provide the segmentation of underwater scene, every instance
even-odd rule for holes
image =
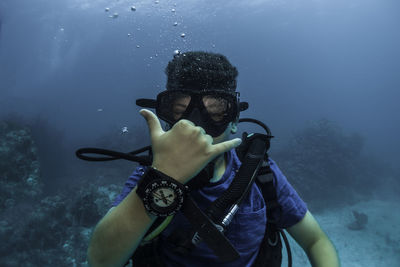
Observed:
[[[311,266],[400,267],[400,33],[400,2],[396,0],[251,0],[247,1],[175,0],[0,0],[0,241],[0,266]],[[250,153],[250,141],[262,133],[261,158]],[[270,173],[276,195],[262,188],[262,171]],[[271,263],[264,242],[275,248],[277,263]],[[274,229],[282,249],[268,239],[269,229]],[[150,255],[138,254],[146,245],[151,248]],[[245,184],[232,189],[243,173]],[[140,179],[149,176],[150,164],[156,171],[150,180]],[[128,153],[152,145],[152,149]],[[257,164],[246,163],[258,159]]]

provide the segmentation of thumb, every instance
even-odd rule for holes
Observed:
[[[238,146],[242,143],[242,140],[240,138],[237,138],[227,141],[214,145],[213,144],[214,149],[213,153],[216,155],[218,155],[228,151]]]
[[[138,112],[146,119],[146,121],[148,125],[151,137],[152,140],[155,137],[159,136],[164,132],[161,126],[160,122],[158,118],[152,111],[146,109],[142,109]]]

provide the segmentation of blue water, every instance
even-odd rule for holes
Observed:
[[[275,146],[281,146],[297,130],[311,121],[326,118],[337,123],[348,133],[357,132],[365,137],[366,151],[395,166],[400,159],[398,133],[400,129],[400,74],[400,2],[395,0],[318,0],[310,1],[282,0],[228,1],[162,0],[158,1],[92,0],[67,0],[63,1],[43,0],[0,0],[0,118],[13,111],[29,119],[41,115],[62,132],[69,147],[82,146],[112,130],[118,131],[126,126],[129,130],[142,129],[146,126],[134,103],[137,97],[151,98],[164,89],[166,78],[163,70],[175,51],[203,50],[225,54],[239,70],[238,87],[242,100],[250,102],[250,107],[242,116],[253,117],[266,121],[276,137]],[[134,4],[136,11],[130,10]]]

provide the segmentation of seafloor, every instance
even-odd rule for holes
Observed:
[[[383,197],[376,196],[372,199],[359,202],[353,205],[345,207],[314,214],[314,216],[336,246],[343,267],[380,267],[384,266],[389,267],[395,267],[400,266],[400,211],[399,207],[400,199]],[[293,266],[311,266],[303,250],[290,238],[293,260]],[[362,230],[351,230],[346,226],[354,220],[353,210],[361,211],[368,215],[368,222]],[[284,264],[281,266],[287,266],[286,250],[283,256]]]

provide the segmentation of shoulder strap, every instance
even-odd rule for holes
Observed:
[[[274,184],[274,174],[271,169],[268,160],[267,155],[263,166],[260,171],[260,174],[257,178],[256,183],[262,194],[266,205],[267,221],[265,234],[259,252],[255,261],[252,267],[258,267],[265,266],[265,263],[268,262],[268,266],[275,267],[281,266],[282,258],[282,248],[281,235],[283,238],[287,249],[288,257],[288,265],[291,266],[291,254],[290,247],[284,232],[280,229],[277,226],[282,214],[282,208],[279,203],[276,190]]]
[[[257,178],[256,183],[259,188],[260,189],[267,207],[267,213],[268,223],[277,224],[279,220],[282,211],[282,207],[278,203],[277,193],[274,184],[274,174],[270,167],[269,162],[264,162],[261,170],[261,174]],[[280,215],[274,218],[273,214],[278,214]]]

